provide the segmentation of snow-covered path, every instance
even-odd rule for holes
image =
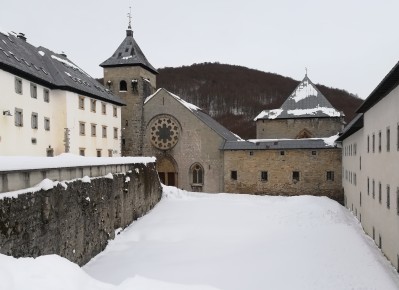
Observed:
[[[327,198],[306,196],[298,197],[269,197],[223,194],[199,194],[182,192],[165,186],[165,197],[151,212],[129,227],[110,244],[105,251],[96,257],[82,269],[99,281],[118,285],[130,278],[156,280],[183,286],[203,285],[197,289],[209,289],[213,288],[229,290],[274,289],[379,289],[384,290],[399,289],[399,277],[374,244],[363,232],[356,219],[344,208]],[[150,287],[142,289],[163,289]]]

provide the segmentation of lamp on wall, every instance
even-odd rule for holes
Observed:
[[[11,110],[5,110],[4,112],[3,110],[3,115],[6,116],[12,116],[11,112],[9,111]]]

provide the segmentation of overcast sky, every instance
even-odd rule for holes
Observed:
[[[217,62],[244,66],[262,71],[276,73],[299,80],[303,79],[306,66],[312,82],[347,90],[365,99],[399,59],[399,45],[398,26],[399,0],[381,0],[377,1],[363,0],[249,0],[245,1],[231,0],[144,0],[140,1],[134,0],[13,0],[2,4],[0,11],[0,30],[25,33],[30,43],[36,46],[44,46],[56,52],[64,51],[72,61],[94,77],[102,77],[102,69],[99,64],[111,56],[124,38],[128,22],[127,13],[132,5],[132,24],[135,38],[149,61],[156,68],[181,66],[205,62]]]

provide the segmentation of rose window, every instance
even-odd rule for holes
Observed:
[[[180,128],[178,122],[171,116],[166,115],[162,115],[157,117],[151,122],[149,127],[150,129],[150,140],[152,144],[157,148],[163,150],[167,150],[173,148],[177,143],[179,139],[180,132]]]

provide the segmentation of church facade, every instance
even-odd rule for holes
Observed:
[[[127,106],[122,109],[122,155],[133,155],[156,156],[159,176],[163,183],[191,191],[243,193],[285,195],[298,195],[303,194],[326,195],[340,201],[342,195],[341,184],[341,149],[336,146],[332,135],[336,135],[343,128],[343,114],[334,109],[331,105],[306,76],[280,109],[262,112],[255,120],[257,125],[257,140],[243,140],[217,122],[199,108],[186,102],[178,96],[164,89],[156,89],[156,70],[148,61],[133,38],[133,32],[129,26],[125,38],[112,56],[100,65],[104,68],[104,85],[126,102]]]

